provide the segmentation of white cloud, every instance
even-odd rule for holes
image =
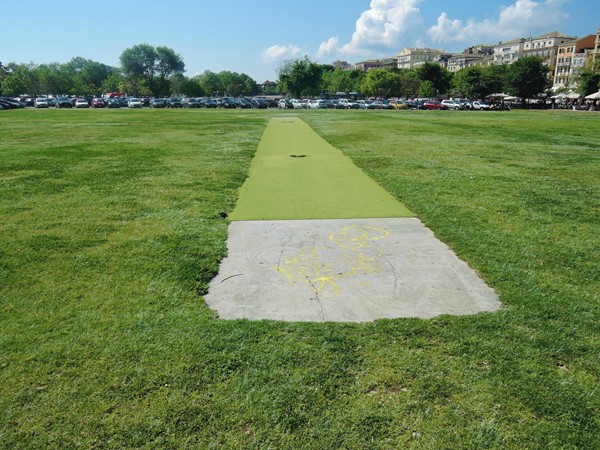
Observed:
[[[286,45],[274,45],[270,47],[263,51],[262,56],[263,61],[268,63],[287,59],[295,57],[302,53],[302,49],[301,48],[291,44]]]
[[[350,55],[363,54],[374,48],[381,47],[396,50],[402,37],[410,30],[414,28],[420,13],[418,6],[423,0],[371,0],[370,8],[362,13],[356,23],[355,30],[350,41],[343,45],[339,46],[339,38],[333,37],[321,43],[318,54],[320,57],[336,53]]]
[[[469,20],[465,22],[459,19],[450,19],[444,11],[438,18],[437,24],[429,28],[428,35],[434,42],[452,42],[471,43],[494,42],[501,39],[509,39],[523,37],[533,33],[552,31],[552,28],[568,18],[568,13],[563,10],[566,0],[544,0],[540,1],[528,0],[517,0],[513,4],[501,8],[497,18],[479,21]]]
[[[317,54],[317,57],[321,57],[324,56],[329,55],[336,52],[339,44],[339,37],[335,36],[337,37],[332,37],[325,41],[320,44]]]

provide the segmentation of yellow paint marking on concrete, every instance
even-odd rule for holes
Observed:
[[[310,284],[315,293],[319,293],[329,287],[337,297],[341,294],[341,288],[338,280],[349,277],[363,276],[380,272],[383,268],[383,251],[373,242],[389,237],[389,231],[381,228],[354,225],[342,228],[339,232],[329,234],[329,240],[334,246],[321,246],[309,248],[300,248],[296,254],[285,256],[276,269],[289,279],[290,283],[305,282]],[[341,253],[342,258],[327,258],[327,252],[334,252]],[[329,261],[337,261],[343,261],[342,266],[334,267]]]

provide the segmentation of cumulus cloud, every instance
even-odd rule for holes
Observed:
[[[339,45],[339,37],[335,36],[337,37],[332,37],[325,41],[320,44],[317,54],[318,57],[329,55],[336,52]]]
[[[268,63],[281,60],[293,58],[297,56],[303,52],[301,48],[291,44],[286,45],[274,45],[270,47],[263,51],[262,57],[263,61]]]
[[[356,23],[355,30],[350,41],[340,46],[338,37],[333,37],[321,43],[318,53],[320,57],[336,53],[350,55],[364,54],[375,48],[384,47],[390,49],[396,49],[401,39],[408,31],[414,27],[415,21],[419,16],[420,11],[417,6],[424,0],[371,0],[370,8],[362,13]]]
[[[532,32],[540,32],[551,31],[552,27],[559,24],[568,17],[568,13],[563,10],[566,0],[545,0],[541,1],[529,0],[517,0],[513,4],[501,8],[496,19],[486,19],[481,21],[469,20],[465,22],[459,19],[450,19],[445,12],[441,13],[436,24],[428,29],[428,36],[435,42],[454,42],[471,43],[487,41],[491,42],[501,39],[507,39],[527,36]]]

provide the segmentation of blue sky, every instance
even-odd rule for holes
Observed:
[[[3,19],[0,29],[0,62],[37,63],[66,62],[76,55],[117,67],[123,50],[137,44],[165,45],[181,55],[186,65],[186,75],[191,76],[210,70],[216,72],[227,70],[248,74],[258,82],[277,79],[276,71],[283,61],[308,55],[312,60],[328,64],[339,58],[354,63],[366,59],[393,56],[405,47],[424,46],[457,52],[470,45],[537,35],[556,30],[569,35],[582,36],[594,33],[600,26],[600,0],[297,0],[172,0],[168,1],[112,0],[95,1],[77,0],[5,1],[1,8]]]

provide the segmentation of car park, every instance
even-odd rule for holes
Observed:
[[[119,108],[121,107],[120,103],[117,99],[111,98],[107,99],[106,100],[106,108],[112,109]]]

